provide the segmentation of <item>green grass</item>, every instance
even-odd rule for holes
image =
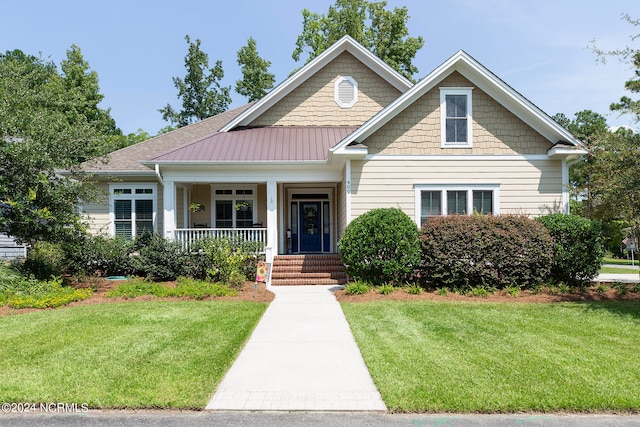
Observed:
[[[627,268],[605,267],[601,267],[599,271],[599,273],[617,274],[625,274],[638,275],[639,273],[637,269],[636,270]]]
[[[604,257],[603,259],[603,263],[606,264],[624,265],[628,265],[631,266],[632,264],[632,260],[623,259],[608,257]],[[633,263],[633,265],[638,266],[639,262],[636,258]]]
[[[167,408],[202,409],[233,362],[266,308],[266,303],[234,301],[159,301],[79,306],[33,313],[0,317],[0,402],[48,402],[85,403],[94,408]]]
[[[371,374],[388,408],[400,412],[477,412],[562,411],[638,411],[640,407],[640,364],[637,359],[640,333],[640,304],[636,302],[622,303],[578,303],[532,304],[510,303],[462,303],[423,301],[383,301],[366,303],[341,303]]]

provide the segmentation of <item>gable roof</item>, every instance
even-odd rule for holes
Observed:
[[[221,132],[229,131],[238,126],[247,126],[254,120],[286,96],[325,66],[344,52],[348,52],[401,92],[406,91],[414,85],[407,79],[348,35],[345,35],[330,47],[296,72],[248,109],[221,128]]]
[[[353,126],[292,126],[284,127],[278,126],[247,129],[229,132],[222,132],[211,135],[190,144],[185,145],[150,159],[142,163],[151,166],[155,164],[184,163],[194,164],[223,163],[227,162],[238,163],[271,162],[276,163],[299,162],[324,162],[328,160],[328,149],[358,128]]]
[[[175,130],[118,150],[108,154],[104,159],[99,159],[83,163],[82,168],[85,172],[94,173],[107,173],[154,174],[151,170],[141,162],[158,154],[174,150],[181,146],[214,134],[226,123],[247,109],[253,104],[248,104],[202,120]]]
[[[550,141],[550,146],[561,141],[567,142],[573,147],[581,147],[582,143],[549,116],[518,92],[465,52],[460,50],[394,101],[375,115],[352,134],[331,148],[331,152],[342,152],[350,144],[361,143],[397,115],[415,102],[453,72],[458,72],[523,121]]]

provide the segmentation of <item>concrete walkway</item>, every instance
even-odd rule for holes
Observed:
[[[277,297],[270,305],[241,353],[223,380],[206,408],[208,410],[270,410],[333,411],[387,411],[385,406],[371,378],[340,307],[330,290],[332,286],[284,286],[271,288]]]

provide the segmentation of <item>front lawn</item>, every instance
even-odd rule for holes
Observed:
[[[341,303],[343,309],[371,374],[388,408],[393,411],[406,412],[631,411],[640,411],[640,363],[638,357],[640,330],[640,304],[636,302],[604,302],[544,304],[414,301],[377,301],[365,303]]]
[[[86,404],[94,408],[178,408],[203,409],[267,307],[266,303],[238,301],[155,301],[130,303],[89,305],[0,317],[0,402],[54,402]]]

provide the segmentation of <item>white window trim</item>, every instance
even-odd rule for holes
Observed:
[[[247,200],[253,202],[252,217],[252,225],[257,222],[257,185],[224,185],[224,186],[211,187],[211,199],[213,202],[211,212],[211,224],[212,228],[216,228],[216,201],[221,200],[230,200],[237,203],[237,200]],[[236,229],[237,219],[235,207],[232,211],[232,228]],[[252,195],[237,195],[235,190],[252,190]],[[232,190],[232,194],[216,194],[216,190]]]
[[[440,87],[440,108],[441,130],[441,148],[471,148],[473,139],[472,127],[472,93],[473,87],[465,88],[459,87],[455,88],[449,87]],[[456,142],[454,143],[446,141],[446,95],[467,95],[467,143],[462,143]]]
[[[468,184],[449,184],[414,184],[414,220],[419,227],[421,226],[421,213],[422,204],[421,195],[422,191],[440,191],[443,211],[443,216],[448,215],[446,203],[448,191],[467,191],[467,206],[473,206],[473,191],[493,191],[493,198],[492,215],[500,215],[500,183]],[[473,215],[473,212],[468,212],[467,215]]]
[[[340,76],[336,81],[334,85],[334,99],[337,104],[342,108],[351,108],[357,103],[358,99],[358,85],[355,79],[350,76]],[[342,102],[339,97],[339,85],[344,81],[348,81],[351,83],[353,90],[353,97],[350,103],[346,103]]]
[[[152,200],[152,207],[153,211],[152,220],[154,233],[157,233],[157,211],[158,201],[157,203],[158,191],[157,184],[153,183],[109,183],[109,232],[110,236],[115,237],[115,200]],[[135,194],[135,189],[151,189],[153,194]],[[132,189],[131,194],[114,194],[116,189]],[[132,223],[135,223],[135,209],[132,209]],[[132,238],[136,238],[135,231],[135,227],[132,226]]]

